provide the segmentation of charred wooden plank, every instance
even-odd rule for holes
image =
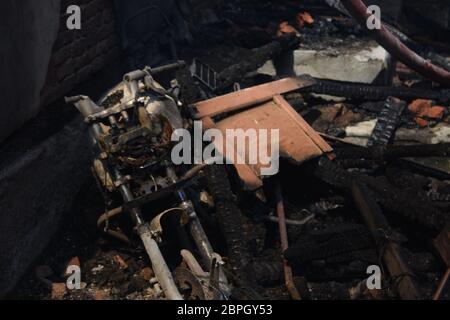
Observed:
[[[234,92],[196,103],[193,106],[195,110],[194,116],[196,119],[200,119],[204,117],[213,117],[223,113],[234,111],[262,103],[272,99],[274,96],[297,90],[303,87],[312,85],[316,82],[310,78],[286,78]]]
[[[401,116],[406,106],[405,102],[399,99],[392,97],[388,97],[380,114],[378,118],[377,123],[370,138],[369,137],[368,147],[376,145],[387,146],[392,140],[396,130],[399,125],[401,120]]]
[[[316,260],[326,260],[333,257],[337,257],[352,252],[354,252],[373,247],[373,243],[367,230],[364,225],[346,224],[337,227],[320,231],[316,231],[311,233],[306,236],[301,236],[296,243],[284,252],[284,256],[288,259],[290,263],[301,265]]]
[[[446,143],[447,144],[429,144],[407,145],[394,145],[385,147],[383,146],[362,147],[358,146],[347,146],[340,148],[339,147],[335,148],[335,153],[338,159],[355,159],[378,160],[385,160],[409,157],[413,157],[417,158],[422,157],[448,157],[450,154],[450,144]]]

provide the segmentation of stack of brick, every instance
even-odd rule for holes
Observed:
[[[121,50],[120,38],[113,0],[62,0],[61,7],[60,27],[57,39],[54,44],[51,59],[49,65],[46,83],[41,93],[41,105],[45,105],[63,96],[76,86],[86,80],[94,74],[119,57]],[[78,5],[81,9],[81,30],[69,30],[67,27],[67,20],[70,16],[66,12],[69,5]]]

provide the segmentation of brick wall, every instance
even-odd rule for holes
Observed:
[[[54,44],[51,58],[48,69],[46,83],[41,93],[41,105],[45,105],[61,97],[66,94],[77,85],[81,83],[110,63],[119,57],[121,50],[120,38],[118,28],[116,16],[114,10],[114,5],[112,0],[61,0],[61,8],[60,27],[57,38]],[[68,16],[66,13],[67,7],[72,4],[81,6],[81,30],[67,30],[66,23]]]

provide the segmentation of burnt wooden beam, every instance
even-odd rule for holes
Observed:
[[[360,159],[383,160],[395,159],[409,157],[413,157],[417,158],[422,157],[446,157],[450,156],[450,143],[444,143],[442,144],[429,144],[407,145],[400,145],[378,146],[366,147],[354,146],[336,147],[335,151],[337,158],[348,159]]]
[[[450,222],[450,218],[447,213],[436,208],[429,200],[418,198],[406,191],[396,187],[381,178],[372,177],[361,173],[354,172],[350,172],[336,165],[335,161],[331,161],[324,156],[315,162],[311,162],[305,172],[311,174],[317,178],[337,188],[350,192],[354,181],[359,181],[367,185],[374,194],[375,199],[383,208],[400,215],[411,222],[417,223],[425,227],[434,232],[439,232],[446,223]]]
[[[252,55],[247,59],[230,66],[219,73],[217,78],[219,85],[217,90],[220,91],[230,86],[244,78],[247,73],[257,70],[259,67],[263,66],[265,62],[274,58],[287,50],[292,50],[298,47],[300,40],[300,38],[293,34],[288,34],[278,38],[271,42],[259,48],[254,49]]]
[[[275,189],[276,199],[276,208],[278,219],[279,228],[282,252],[285,252],[289,247],[288,237],[287,230],[283,198],[282,193],[280,182],[276,181]],[[290,294],[293,300],[301,300],[301,297],[294,283],[292,269],[289,264],[285,257],[283,257],[283,267],[285,282],[286,287]]]
[[[400,245],[394,240],[395,236],[389,224],[377,202],[371,197],[369,189],[363,184],[355,181],[352,186],[352,194],[355,202],[361,214],[363,219],[376,243],[379,252],[389,272],[391,278],[396,285],[398,293],[401,299],[406,300],[416,300],[422,298],[413,277],[413,275],[402,256]]]
[[[447,224],[439,235],[434,239],[433,244],[443,261],[447,267],[447,269],[439,284],[437,289],[433,296],[433,300],[440,300],[445,290],[448,286],[448,282],[450,275],[450,224]]]

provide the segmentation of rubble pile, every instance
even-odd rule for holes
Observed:
[[[450,89],[401,63],[365,32],[351,16],[318,1],[244,1],[234,0],[196,11],[193,7],[182,9],[193,43],[177,50],[180,61],[161,68],[143,68],[125,75],[124,81],[95,103],[84,95],[70,98],[94,130],[96,154],[93,169],[96,179],[88,182],[54,243],[38,261],[33,274],[24,279],[15,296],[48,299],[237,299],[448,299],[450,203]],[[170,133],[177,128],[192,129],[194,121],[201,121],[204,127],[224,132],[231,128],[280,128],[280,165],[278,176],[258,174],[263,164],[174,166],[166,159]],[[389,21],[391,30],[442,67],[450,67],[450,52],[441,49],[449,43],[434,39],[435,47],[402,33]],[[63,285],[71,275],[66,272],[70,265],[80,266],[82,286],[77,290],[68,290]],[[404,32],[408,34],[408,23],[402,23]],[[169,115],[162,110],[175,110]]]

